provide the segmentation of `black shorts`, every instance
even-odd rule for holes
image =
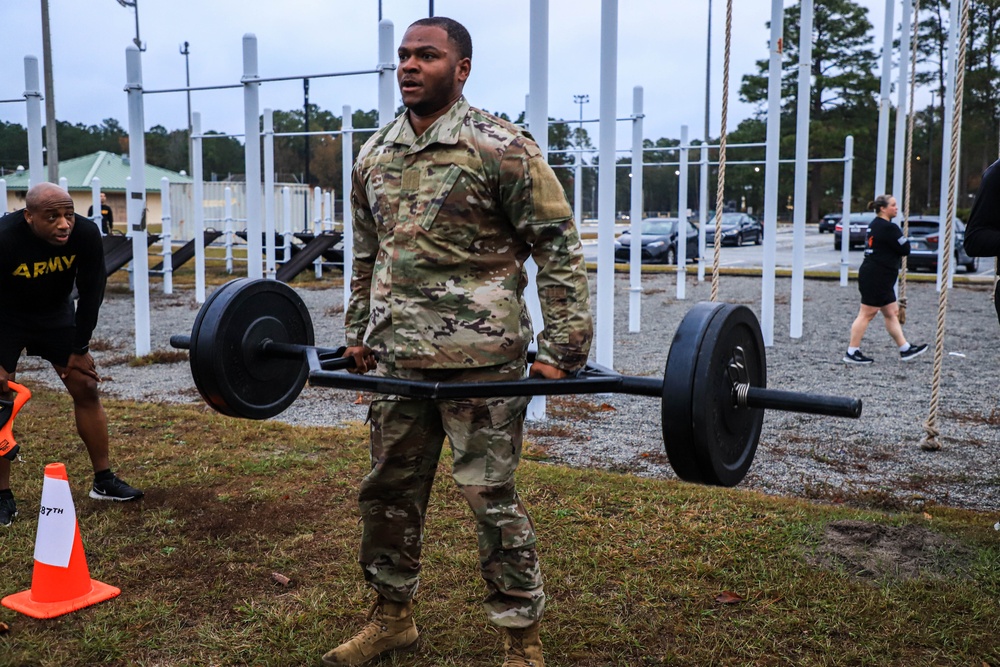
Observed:
[[[879,308],[896,302],[897,298],[894,289],[898,273],[880,266],[864,261],[858,271],[858,286],[861,297],[861,304]]]
[[[69,357],[73,348],[74,328],[70,327],[51,329],[25,329],[14,326],[5,326],[0,333],[0,365],[9,373],[14,373],[22,351],[26,350],[28,355],[42,357],[57,366],[64,367],[68,364]]]

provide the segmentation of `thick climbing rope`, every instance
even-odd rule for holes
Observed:
[[[904,237],[909,237],[909,220],[911,208],[913,141],[915,114],[914,106],[919,26],[919,20],[920,0],[914,0],[913,17],[914,15],[911,49],[912,54],[909,87],[909,108],[906,140],[905,183],[903,198],[904,219],[902,229]],[[898,317],[901,324],[905,324],[907,303],[906,292],[907,264],[907,256],[903,255],[899,286],[899,310]]]
[[[721,106],[721,118],[718,177],[715,216],[714,249],[710,301],[716,302],[718,298],[719,269],[721,250],[721,221],[724,208],[724,196],[726,165],[727,133],[729,77],[731,50],[732,18],[732,0],[727,0],[726,22],[725,29],[725,50],[723,70],[723,90]]]
[[[955,65],[954,106],[950,141],[951,145],[950,166],[948,173],[949,183],[945,216],[945,227],[942,240],[943,244],[941,275],[941,285],[939,299],[930,409],[928,417],[924,425],[926,435],[920,446],[924,451],[938,451],[941,447],[938,441],[937,417],[939,405],[940,382],[944,345],[945,319],[947,307],[948,283],[951,267],[953,232],[953,220],[956,204],[956,178],[958,166],[959,141],[963,102],[964,76],[966,61],[966,42],[968,37],[970,0],[963,0],[960,12],[961,29],[959,34],[958,49]]]

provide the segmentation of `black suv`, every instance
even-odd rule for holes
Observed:
[[[821,218],[818,225],[818,231],[821,233],[828,232],[833,233],[836,227],[836,223],[840,221],[841,217],[841,213],[830,213]]]

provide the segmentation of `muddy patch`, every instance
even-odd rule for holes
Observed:
[[[814,553],[807,559],[815,565],[843,572],[862,579],[911,579],[919,577],[947,577],[964,576],[970,555],[965,547],[946,537],[920,525],[888,526],[853,520],[830,522],[825,528]]]

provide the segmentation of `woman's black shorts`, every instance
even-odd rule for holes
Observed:
[[[29,356],[39,356],[58,366],[63,367],[67,365],[73,347],[74,327],[68,327],[49,329],[26,329],[15,326],[4,326],[0,334],[0,365],[9,373],[14,373],[22,350],[26,350]]]
[[[879,308],[894,303],[897,299],[894,289],[898,273],[869,262],[863,262],[858,273],[858,286],[861,297],[861,304]]]

